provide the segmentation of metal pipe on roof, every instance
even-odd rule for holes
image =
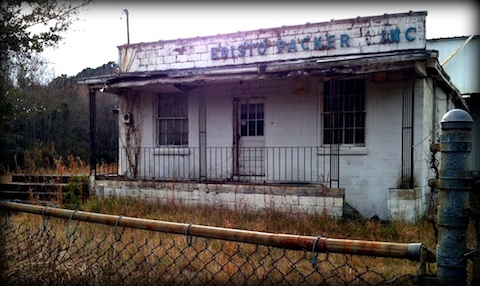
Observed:
[[[130,42],[129,27],[129,13],[128,9],[124,9],[123,11],[126,15],[126,19],[127,31],[127,43],[129,46]]]
[[[441,63],[441,66],[443,66],[455,56],[459,51],[463,49],[474,36],[475,35],[470,35],[461,46],[445,60]]]

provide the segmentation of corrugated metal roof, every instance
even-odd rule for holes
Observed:
[[[436,50],[440,53],[438,59],[442,66],[448,74],[451,80],[460,91],[463,94],[471,94],[480,93],[480,81],[478,80],[480,77],[480,36],[477,35],[470,39],[471,36],[446,38],[433,40],[427,40],[427,48],[430,49]]]
[[[466,39],[471,36],[469,35],[465,35],[467,36],[459,36],[447,37],[443,37],[427,39],[427,43],[429,42],[442,41],[449,40]],[[476,38],[480,37],[480,35],[474,35],[474,38]]]

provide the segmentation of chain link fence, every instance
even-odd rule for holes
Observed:
[[[30,206],[36,213],[13,211],[4,205],[4,214],[1,218],[1,276],[3,285],[413,285],[417,276],[425,273],[428,257],[426,249],[420,244],[379,243],[366,241],[346,241],[327,238],[264,233],[139,219],[104,215],[95,223],[93,218],[102,214],[62,210],[37,206]]]

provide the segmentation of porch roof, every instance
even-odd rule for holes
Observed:
[[[411,68],[416,61],[424,61],[435,55],[434,51],[416,50],[371,54],[359,54],[347,56],[314,58],[303,60],[281,61],[266,63],[243,65],[234,65],[219,67],[196,68],[138,72],[121,73],[84,78],[77,81],[81,84],[86,84],[92,87],[98,86],[102,87],[106,84],[109,90],[129,87],[142,86],[155,83],[166,84],[190,84],[257,79],[292,77],[297,77],[301,75],[317,75],[330,76],[342,74],[350,75],[381,71]]]
[[[434,50],[409,50],[403,51],[369,54],[359,54],[337,57],[327,57],[298,60],[270,62],[245,65],[237,65],[218,67],[183,69],[156,71],[122,73],[90,77],[77,80],[78,84],[88,85],[90,89],[99,89],[111,93],[121,93],[130,89],[154,88],[161,92],[186,92],[202,84],[271,79],[294,78],[305,76],[321,76],[325,77],[338,76],[349,76],[379,72],[412,69],[421,77],[431,77],[448,93],[452,94],[458,105],[468,110],[468,106],[462,97],[460,92],[450,80],[449,76],[438,62],[438,52]]]

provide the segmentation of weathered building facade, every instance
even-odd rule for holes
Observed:
[[[119,74],[82,80],[80,83],[89,85],[93,101],[99,89],[119,95],[119,167],[116,181],[97,176],[94,190],[97,195],[127,195],[170,202],[222,204],[232,207],[259,209],[270,207],[296,211],[317,212],[339,217],[344,215],[345,206],[353,207],[366,217],[377,216],[383,219],[398,219],[415,220],[426,212],[429,199],[428,179],[432,177],[430,144],[438,141],[441,116],[451,108],[467,108],[460,94],[438,62],[438,52],[426,49],[425,28],[426,12],[409,12],[251,31],[212,36],[125,45],[119,47]]]

